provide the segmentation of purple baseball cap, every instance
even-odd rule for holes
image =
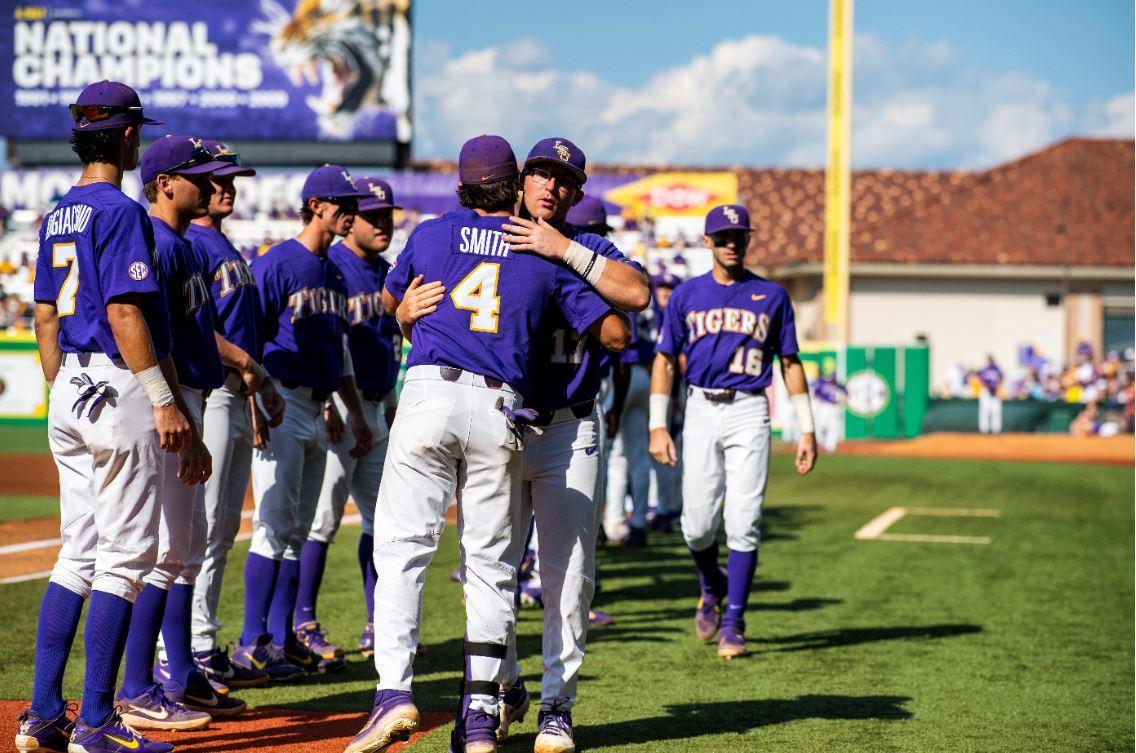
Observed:
[[[144,186],[161,174],[199,175],[209,173],[229,165],[228,163],[217,160],[211,152],[204,148],[203,140],[185,135],[167,135],[150,144],[143,155],[140,166],[140,178]]]
[[[256,170],[242,163],[240,154],[220,141],[205,139],[203,143],[204,148],[210,152],[219,161],[227,163],[227,166],[214,171],[214,176],[256,176]]]
[[[652,275],[650,279],[651,288],[658,288],[663,287],[672,289],[678,286],[681,282],[680,278],[673,274],[668,272],[664,272],[658,274]]]
[[[607,211],[603,201],[597,198],[585,194],[580,201],[568,211],[566,221],[577,228],[591,232],[606,233],[612,229],[607,221]]]
[[[741,205],[721,205],[713,208],[706,214],[704,233],[708,235],[718,232],[733,230],[751,231],[749,214],[747,209]]]
[[[363,199],[372,195],[360,189],[344,167],[332,164],[326,164],[313,170],[306,179],[302,189],[301,196],[302,200],[306,201],[311,198],[326,199],[343,199],[348,198]]]
[[[357,187],[363,192],[367,194],[367,198],[360,199],[358,208],[360,212],[364,212],[382,209],[401,209],[402,207],[396,204],[392,188],[388,182],[371,176],[363,176],[356,181]]]
[[[584,153],[570,140],[560,137],[551,137],[542,140],[532,147],[524,163],[524,168],[543,163],[554,163],[566,167],[577,179],[582,186],[588,178],[585,171],[586,161]]]
[[[517,178],[517,160],[511,147],[505,139],[499,136],[482,134],[465,142],[460,150],[458,162],[459,181],[463,185],[479,185]]]
[[[143,124],[155,125],[162,124],[162,121],[144,117],[140,100],[136,91],[123,83],[105,80],[88,85],[81,93],[75,103],[69,106],[75,123],[71,129],[76,132],[103,130]]]

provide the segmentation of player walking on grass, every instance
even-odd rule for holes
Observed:
[[[249,480],[253,448],[250,395],[258,386],[262,402],[272,415],[271,425],[278,425],[283,413],[283,403],[271,379],[266,379],[259,362],[261,355],[260,301],[254,279],[248,265],[223,232],[223,221],[233,213],[236,194],[235,177],[256,175],[254,169],[241,163],[240,156],[219,142],[206,140],[203,145],[225,166],[212,172],[213,191],[207,215],[193,220],[185,236],[205,262],[205,279],[209,287],[215,316],[218,350],[226,368],[225,383],[211,393],[205,405],[203,439],[212,457],[213,473],[201,489],[206,521],[204,556],[193,589],[192,618],[193,652],[198,668],[220,687],[259,687],[269,680],[263,669],[241,667],[229,661],[228,652],[219,648],[215,639],[220,626],[217,610],[227,558],[239,530],[242,506]]]
[[[155,270],[153,230],[144,209],[121,192],[122,174],[137,167],[141,125],[160,122],[145,118],[136,92],[122,83],[103,81],[86,87],[70,110],[74,119],[72,146],[84,166],[78,182],[43,219],[35,284],[35,330],[44,376],[52,387],[48,420],[49,443],[60,474],[60,551],[38,614],[32,705],[21,717],[14,747],[20,751],[167,753],[173,746],[150,742],[126,726],[114,708],[114,687],[129,626],[133,602],[158,554],[158,525],[165,453],[180,453],[192,440],[192,429],[176,402],[177,378],[170,360],[170,326]],[[80,717],[70,721],[62,694],[64,672],[86,598],[91,597],[85,629],[85,668]],[[185,467],[187,481],[204,469]]]
[[[354,442],[340,418],[347,411],[342,399],[335,395],[325,411],[329,448],[316,515],[301,553],[299,589],[294,616],[297,637],[313,652],[327,660],[343,656],[343,650],[328,641],[316,617],[316,603],[330,545],[341,523],[348,495],[354,499],[362,518],[362,534],[357,547],[367,618],[358,645],[365,658],[373,655],[373,600],[376,575],[373,560],[374,512],[385,458],[389,429],[383,405],[393,418],[395,384],[401,359],[401,335],[394,317],[384,313],[381,300],[383,285],[390,266],[380,255],[390,246],[393,229],[394,194],[388,182],[366,176],[356,181],[360,191],[369,195],[359,202],[359,213],[346,239],[329,250],[328,255],[343,273],[347,289],[348,342],[365,419],[373,437],[371,451],[357,460],[350,453]]]
[[[412,696],[413,662],[418,644],[425,573],[442,533],[445,510],[456,493],[467,621],[464,650],[465,664],[459,713],[450,743],[454,753],[495,752],[502,663],[515,628],[513,601],[524,533],[520,511],[522,422],[535,414],[521,410],[522,395],[530,395],[538,378],[530,340],[547,329],[551,311],[560,310],[573,331],[588,332],[613,349],[625,347],[628,333],[621,319],[569,269],[511,249],[504,239],[517,196],[517,163],[510,145],[498,136],[482,136],[466,142],[459,157],[459,199],[465,209],[419,224],[386,280],[384,305],[414,337],[399,409],[392,429],[375,516],[375,658],[379,681],[370,719],[346,749],[348,753],[378,752],[417,729],[419,718]]]
[[[596,401],[600,383],[600,362],[605,350],[599,342],[561,315],[552,314],[538,341],[535,366],[539,371],[529,405],[539,413],[533,423],[539,430],[528,435],[523,456],[522,519],[526,524],[534,514],[543,605],[543,673],[536,753],[569,753],[575,750],[571,716],[584,649],[594,588],[597,504],[602,476],[601,433]],[[504,227],[512,250],[548,254],[559,249],[588,258],[596,282],[607,268],[625,266],[632,283],[611,306],[633,308],[650,300],[646,277],[626,260],[614,245],[600,235],[580,231],[564,222],[570,208],[581,200],[585,174],[585,154],[567,138],[548,138],[537,143],[527,155],[522,176],[522,219]],[[500,740],[506,739],[511,722],[522,720],[531,700],[521,679],[514,634],[502,676]],[[594,268],[602,260],[599,275]]]
[[[292,623],[299,578],[299,557],[316,512],[327,454],[327,436],[321,419],[325,402],[337,389],[348,410],[348,424],[356,441],[351,453],[359,458],[369,450],[372,436],[363,416],[346,342],[347,290],[343,273],[327,255],[334,239],[350,232],[362,194],[344,168],[327,164],[310,172],[303,186],[301,216],[304,226],[298,237],[275,245],[251,264],[262,304],[264,366],[277,384],[285,403],[284,420],[272,434],[265,448],[255,452],[252,476],[254,500],[253,536],[245,571],[245,615],[241,640],[231,660],[242,667],[266,670],[274,680],[296,679],[305,672],[340,671],[346,666],[342,659],[322,660],[296,639]]]
[[[684,434],[682,531],[699,573],[701,592],[695,619],[696,635],[705,641],[718,637],[718,655],[727,659],[745,655],[745,611],[757,562],[760,520],[770,458],[770,422],[766,391],[772,380],[772,356],[779,356],[782,373],[802,429],[795,465],[802,476],[816,464],[816,445],[806,377],[799,358],[792,304],[784,288],[747,271],[743,262],[750,235],[748,211],[740,204],[714,207],[706,217],[703,241],[714,257],[711,271],[677,286],[666,310],[653,369],[650,402],[650,450],[656,461],[674,466],[678,457],[666,423],[677,356],[685,356],[688,397]],[[716,536],[724,518],[728,548],[726,573],[720,569]]]

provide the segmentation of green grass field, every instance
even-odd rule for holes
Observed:
[[[1049,465],[844,457],[825,458],[815,476],[797,479],[786,456],[776,456],[769,490],[759,577],[749,614],[750,657],[726,663],[691,634],[696,579],[678,535],[656,536],[648,550],[604,550],[604,582],[597,606],[615,615],[617,624],[592,632],[575,719],[580,749],[595,751],[858,751],[872,752],[1120,751],[1133,749],[1133,479],[1132,469]],[[418,662],[417,697],[422,710],[447,711],[455,707],[463,622],[459,586],[447,579],[458,558],[453,533],[448,530],[428,580],[423,635],[430,652]],[[36,612],[44,581],[0,587],[0,608],[9,640],[0,645],[0,697],[25,699],[30,693]],[[348,672],[295,685],[241,693],[251,704],[318,709],[367,709],[371,695],[373,666],[350,654]],[[364,617],[354,555],[358,528],[348,528],[333,548],[319,612],[336,640],[352,646]],[[891,530],[897,533],[991,536],[989,546],[852,540],[852,533],[886,508],[896,505],[997,508],[1001,519],[905,518]],[[523,611],[518,625],[529,688],[539,685],[539,612]],[[225,641],[235,638],[241,609],[242,544],[229,572],[224,603]],[[531,750],[536,713],[526,719],[508,750]],[[420,751],[445,752],[449,733],[439,729],[413,748]],[[66,680],[69,694],[79,694],[79,662],[74,662]]]

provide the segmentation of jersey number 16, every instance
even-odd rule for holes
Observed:
[[[736,348],[729,366],[729,371],[738,374],[745,374],[753,376],[760,376],[763,363],[763,351],[759,348],[747,348],[743,345]]]

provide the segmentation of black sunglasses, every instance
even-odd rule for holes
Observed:
[[[112,115],[123,113],[134,115],[140,120],[142,116],[142,106],[134,106],[84,105],[76,104],[70,104],[69,109],[74,121],[78,122],[85,119],[89,122],[97,122],[109,119]]]

